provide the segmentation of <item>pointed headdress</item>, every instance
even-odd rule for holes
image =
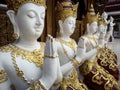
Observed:
[[[57,5],[57,11],[56,9],[57,13],[57,20],[62,20],[63,21],[68,17],[73,16],[71,17],[76,17],[77,13],[76,15],[77,11],[78,3],[74,5],[72,4],[71,0],[58,0]]]
[[[14,10],[16,12],[17,12],[19,7],[23,4],[30,2],[30,3],[34,3],[38,5],[41,5],[46,7],[46,0],[6,0],[7,4],[9,9]]]

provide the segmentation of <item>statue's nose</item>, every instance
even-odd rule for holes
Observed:
[[[38,25],[38,26],[42,25],[42,20],[39,15],[38,18],[36,20],[36,25]]]

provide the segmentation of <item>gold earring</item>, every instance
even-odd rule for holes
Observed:
[[[17,33],[15,33],[12,35],[14,39],[18,39],[19,37]]]

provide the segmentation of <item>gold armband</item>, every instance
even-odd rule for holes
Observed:
[[[80,66],[85,62],[82,61],[80,62],[74,57],[72,60],[73,65],[75,68]]]
[[[73,65],[75,68],[79,66],[79,64],[80,64],[78,60],[77,61],[75,57],[73,57],[72,61]]]
[[[43,86],[45,85],[41,84],[41,82],[39,80],[35,82],[30,88],[30,90],[42,90],[40,89],[44,90],[48,90]]]
[[[54,58],[58,57],[58,55],[54,56],[50,55],[45,55],[45,57],[50,58]]]
[[[8,77],[4,70],[1,70],[0,73],[0,83],[2,83],[8,80]]]

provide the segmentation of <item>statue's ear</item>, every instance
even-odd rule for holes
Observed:
[[[58,23],[61,28],[62,25],[62,20],[59,20]]]
[[[9,10],[6,12],[12,24],[15,25],[16,21],[15,23],[15,12],[13,10]]]
[[[60,20],[58,21],[59,27],[60,28],[60,32],[63,32],[63,27],[62,27],[62,24],[63,24],[62,20]],[[62,31],[61,31],[62,30]]]
[[[7,14],[10,20],[13,25],[14,31],[14,33],[18,35],[19,38],[19,30],[15,20],[15,12],[13,10],[9,10],[8,9]]]

